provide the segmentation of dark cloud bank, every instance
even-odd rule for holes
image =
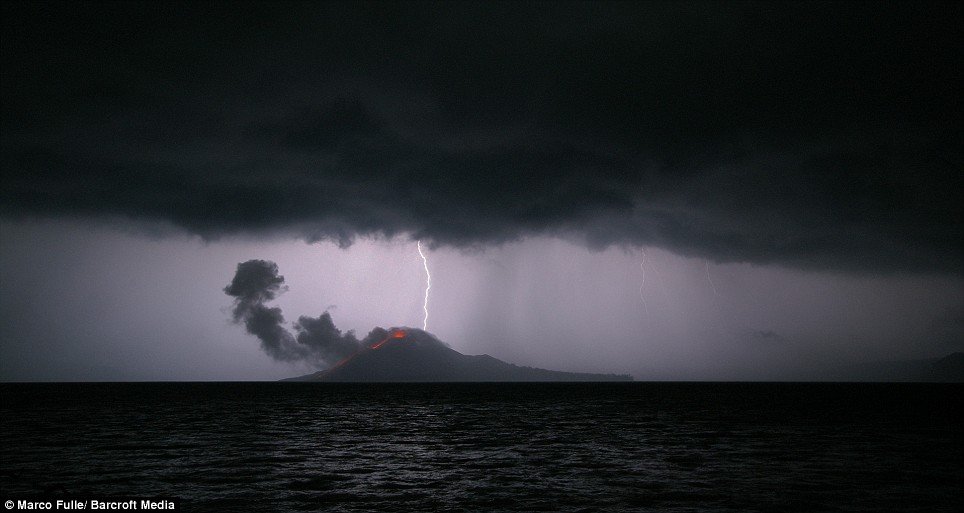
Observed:
[[[961,7],[959,3],[517,3],[187,4],[53,4],[3,3],[1,213],[5,216],[117,217],[167,222],[210,238],[239,233],[285,233],[348,244],[356,235],[409,235],[438,244],[473,247],[542,233],[577,238],[591,245],[647,244],[722,261],[745,261],[847,271],[963,272],[962,261]],[[300,321],[298,337],[277,330],[282,313],[262,304],[279,291],[271,282],[241,281],[228,288],[238,301],[236,315],[279,359],[308,352],[325,360],[328,349],[313,349],[315,336],[340,340],[328,317]],[[252,264],[253,281],[272,276]]]

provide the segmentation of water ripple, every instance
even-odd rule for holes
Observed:
[[[964,464],[958,385],[674,384],[552,384],[364,385],[286,383],[166,384],[3,384],[0,412],[0,490],[11,494],[54,493],[179,496],[188,511],[642,511],[961,511]]]

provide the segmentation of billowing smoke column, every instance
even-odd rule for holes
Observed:
[[[343,335],[335,326],[328,312],[323,313],[317,319],[302,315],[294,325],[297,332],[296,338],[283,326],[284,318],[279,307],[268,308],[264,303],[272,300],[287,289],[275,263],[263,260],[250,260],[238,264],[236,273],[232,281],[224,290],[226,294],[235,298],[233,318],[236,323],[243,323],[249,333],[258,337],[265,352],[277,360],[290,362],[303,361],[315,364],[323,362],[333,364],[357,352],[361,345],[351,330]]]
[[[305,316],[301,316],[295,326],[298,333],[296,340],[312,354],[316,355],[325,362],[332,363],[339,361],[355,353],[359,348],[359,343],[353,332],[349,331],[343,335],[335,326],[328,312],[324,312],[316,319]]]

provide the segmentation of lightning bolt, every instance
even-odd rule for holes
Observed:
[[[639,287],[639,295],[647,315],[649,315],[648,305],[644,296],[643,289],[645,284],[646,278],[646,270],[645,266],[646,262],[646,254],[645,249],[641,248],[641,253],[642,259],[640,263],[640,267],[642,274],[641,283]]]
[[[424,294],[423,309],[424,313],[423,324],[423,331],[427,331],[427,325],[429,314],[428,308],[429,292],[431,288],[431,276],[429,270],[426,256],[423,251],[419,240],[417,243],[417,250],[423,261],[423,265],[426,276],[426,286]]]
[[[715,285],[710,276],[709,266],[708,261],[704,260],[706,276],[708,282],[715,296],[720,297],[720,295]]]

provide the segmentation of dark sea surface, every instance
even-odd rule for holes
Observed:
[[[180,497],[182,511],[659,511],[801,511],[963,511],[964,502],[964,431],[960,422],[962,385],[926,384],[623,383],[490,384],[166,383],[122,383],[114,384],[0,384],[0,494],[58,493]]]

